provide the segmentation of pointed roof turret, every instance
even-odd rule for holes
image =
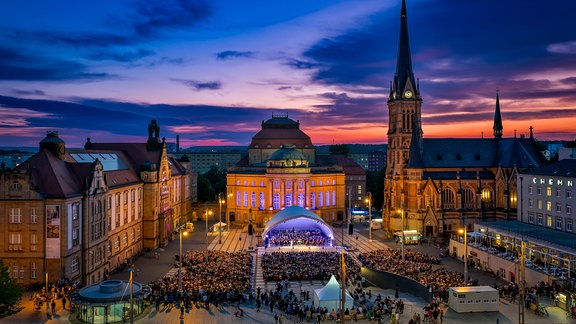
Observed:
[[[502,137],[503,133],[502,117],[501,116],[499,100],[499,93],[497,90],[496,105],[494,117],[494,124],[493,128],[494,132],[494,137],[498,139]]]
[[[396,94],[396,97],[401,97],[401,95],[404,91],[407,84],[409,82],[413,91],[417,94],[416,84],[413,72],[411,58],[410,46],[408,32],[407,13],[405,0],[402,0],[401,16],[400,33],[398,49],[397,64],[394,79],[392,95]]]

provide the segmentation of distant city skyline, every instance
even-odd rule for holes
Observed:
[[[173,143],[179,134],[181,147],[212,145],[247,146],[262,122],[275,114],[288,114],[317,145],[342,144],[387,144],[388,93],[396,64],[401,0],[309,0],[276,1],[124,0],[81,3],[69,0],[54,2],[24,0],[3,3],[0,13],[0,82],[0,146],[36,147],[47,131],[56,130],[69,147],[81,147],[89,136],[93,142],[142,142],[146,140],[148,123],[155,118],[161,127],[160,136]],[[492,137],[492,131],[496,92],[499,91],[505,137],[528,135],[531,125],[538,140],[574,140],[576,135],[576,30],[571,24],[576,1],[562,0],[552,3],[529,3],[518,0],[469,2],[444,0],[407,0],[408,22],[414,71],[423,97],[422,113],[424,137]]]

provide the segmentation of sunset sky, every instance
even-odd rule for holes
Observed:
[[[276,114],[285,114],[297,121],[315,144],[349,143],[382,144],[387,142],[387,98],[396,63],[401,0],[140,0],[79,1],[75,0],[20,0],[1,2],[0,8],[0,146],[36,146],[48,131],[57,130],[69,147],[81,147],[88,136],[94,142],[145,142],[149,120],[157,119],[161,129],[160,135],[172,143],[179,134],[182,147],[205,145],[247,145],[265,120]],[[576,9],[575,0],[542,1],[500,0],[467,1],[457,0],[407,0],[408,22],[414,71],[424,100],[422,108],[424,137],[491,137],[496,93],[499,89],[505,138],[528,133],[531,125],[538,140],[576,139],[576,29],[573,16]]]

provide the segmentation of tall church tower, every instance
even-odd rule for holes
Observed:
[[[388,215],[397,209],[405,207],[402,200],[403,184],[406,177],[405,168],[409,160],[411,143],[413,136],[413,128],[417,127],[414,132],[417,136],[418,141],[421,142],[422,133],[421,128],[421,110],[422,98],[413,72],[408,30],[406,2],[402,0],[400,23],[400,29],[396,70],[393,81],[391,82],[388,103],[389,118],[387,163],[384,186],[385,190],[384,204],[387,208]]]

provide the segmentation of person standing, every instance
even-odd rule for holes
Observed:
[[[66,306],[67,300],[65,296],[63,296],[62,299],[62,304],[64,311],[66,308]]]
[[[53,315],[56,313],[56,304],[55,299],[52,299],[51,306],[51,311]]]

